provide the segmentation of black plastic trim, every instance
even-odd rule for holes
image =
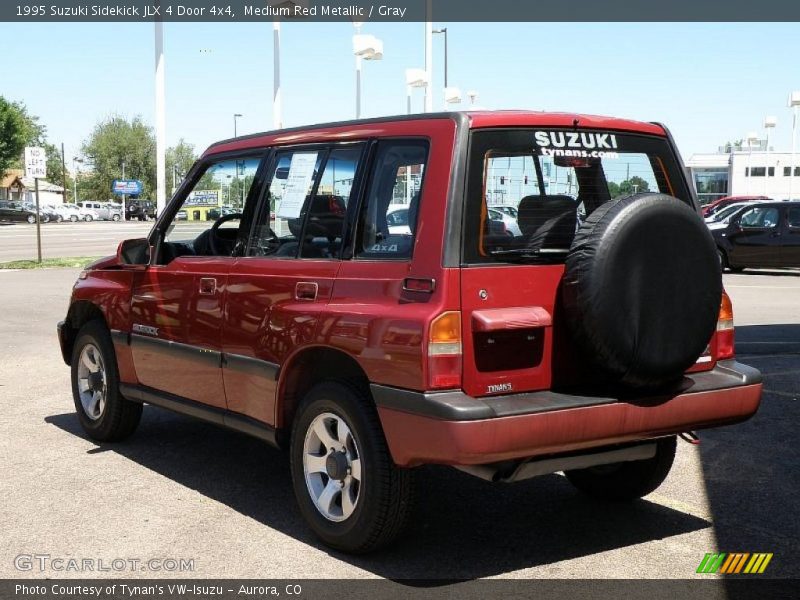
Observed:
[[[205,348],[194,346],[173,341],[149,337],[135,333],[131,333],[130,338],[130,343],[131,347],[140,346],[148,346],[160,352],[164,352],[176,355],[183,355],[183,358],[200,363],[198,366],[221,368],[221,352]]]
[[[447,200],[447,210],[445,224],[445,241],[443,251],[442,264],[443,268],[457,268],[461,263],[463,227],[463,219],[468,168],[468,154],[470,143],[470,117],[464,113],[454,113],[453,117],[456,123],[456,129],[451,168],[451,175]]]
[[[272,427],[249,417],[223,409],[206,405],[178,396],[158,391],[149,387],[127,384],[120,384],[120,393],[128,400],[155,405],[171,411],[235,430],[260,439],[274,446],[278,446],[276,430]]]
[[[258,376],[272,380],[276,380],[279,367],[277,364],[247,356],[235,354],[223,353],[222,363],[224,368],[246,374]]]
[[[115,345],[130,345],[130,338],[128,333],[120,330],[111,329],[110,334],[112,341]]]
[[[674,395],[704,392],[760,383],[762,379],[760,372],[756,369],[733,360],[719,362],[712,370],[686,375],[673,392],[642,398],[623,398],[599,395],[583,395],[546,391],[474,398],[461,391],[443,392],[421,392],[374,384],[369,387],[377,406],[437,419],[452,421],[469,421],[532,414],[613,403],[621,401],[642,403],[663,401]]]
[[[71,365],[70,346],[68,335],[68,328],[65,320],[57,323],[57,334],[60,348],[63,360],[67,365]]]

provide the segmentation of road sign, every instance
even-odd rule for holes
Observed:
[[[112,186],[112,192],[116,195],[140,195],[142,192],[143,186],[141,181],[137,180],[118,179],[113,181]]]
[[[45,150],[41,147],[26,147],[24,151],[25,171],[25,176],[29,178],[46,178],[46,163],[47,159]]]

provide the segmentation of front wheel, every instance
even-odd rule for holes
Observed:
[[[662,438],[656,442],[656,455],[650,459],[612,464],[565,472],[567,479],[577,488],[591,497],[606,501],[629,501],[648,495],[660,486],[666,478],[672,466],[676,450],[676,437]]]
[[[82,327],[78,333],[72,354],[71,369],[72,388],[75,408],[82,428],[93,439],[106,442],[119,441],[129,436],[138,426],[142,412],[142,405],[125,399],[119,392],[119,381],[116,359],[112,341],[109,332],[101,321],[91,321]]]
[[[36,217],[33,215],[28,215],[27,218],[27,222],[30,224],[34,224],[36,221]]]
[[[118,222],[121,220],[121,216],[119,214],[115,214],[111,217],[114,222]]]
[[[86,222],[90,222],[93,221],[93,217],[90,215],[86,215],[84,219]]]
[[[63,222],[64,219],[62,215],[58,215],[56,218],[56,222],[59,223]]]
[[[71,215],[69,220],[74,223],[77,222],[78,222],[79,218],[75,215]]]
[[[329,546],[347,552],[362,553],[374,550],[393,541],[403,530],[410,516],[412,503],[412,473],[395,466],[389,453],[376,411],[368,395],[358,387],[342,382],[330,381],[315,385],[305,397],[294,422],[290,445],[291,472],[294,491],[302,514],[316,535]]]

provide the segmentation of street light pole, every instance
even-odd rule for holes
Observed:
[[[796,133],[798,117],[798,108],[800,105],[800,91],[794,91],[790,94],[789,105],[793,110],[792,137],[792,147],[790,167],[790,183],[789,200],[794,200],[794,193],[795,165],[796,143]]]
[[[154,22],[155,52],[155,92],[156,134],[156,204],[158,216],[164,210],[166,203],[166,139],[165,92],[165,71],[163,45],[163,20]]]
[[[751,192],[751,182],[753,178],[752,153],[752,146],[754,141],[757,141],[758,137],[755,132],[751,132],[746,135],[748,147],[748,164],[746,173],[747,181],[746,189],[748,196]]]
[[[425,46],[425,70],[428,83],[433,81],[432,73],[433,69],[432,37],[433,33],[432,20],[432,0],[426,0]],[[425,90],[425,112],[432,112],[433,102],[432,86],[430,84]]]
[[[77,156],[72,159],[73,164],[74,178],[74,201],[77,206],[78,200],[79,202],[78,195],[78,180],[79,172],[76,164],[84,161]]]
[[[280,71],[280,22],[276,20],[273,23],[273,54],[274,58],[273,65],[273,129],[283,129],[282,118],[281,90]]]
[[[355,114],[357,119],[361,117],[361,92],[362,60],[381,60],[383,55],[383,42],[379,39],[372,35],[362,35],[360,32],[361,22],[354,22],[356,33],[353,37],[353,51],[355,56],[356,80]]]
[[[433,31],[434,34],[444,34],[444,87],[447,88],[448,86],[448,39],[447,35],[448,31],[446,27],[434,30]]]
[[[123,217],[127,217],[127,195],[123,193],[122,197],[123,213]],[[121,163],[122,179],[125,180],[125,170],[126,164],[125,160],[122,160]]]
[[[237,127],[237,119],[242,117],[243,115],[239,113],[235,113],[233,116],[234,128],[234,138],[238,138]]]
[[[769,164],[770,150],[769,144],[770,140],[770,130],[777,126],[777,118],[773,116],[767,116],[764,121],[764,126],[766,133],[766,151],[765,156],[766,158],[765,163],[766,163],[764,191],[764,195],[768,197],[768,187],[770,163]]]

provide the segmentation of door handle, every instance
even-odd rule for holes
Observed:
[[[316,300],[318,292],[318,284],[315,282],[297,282],[295,289],[295,299],[300,300],[312,301]]]
[[[211,295],[215,294],[217,289],[216,285],[217,283],[215,278],[200,278],[199,293],[202,295]]]

